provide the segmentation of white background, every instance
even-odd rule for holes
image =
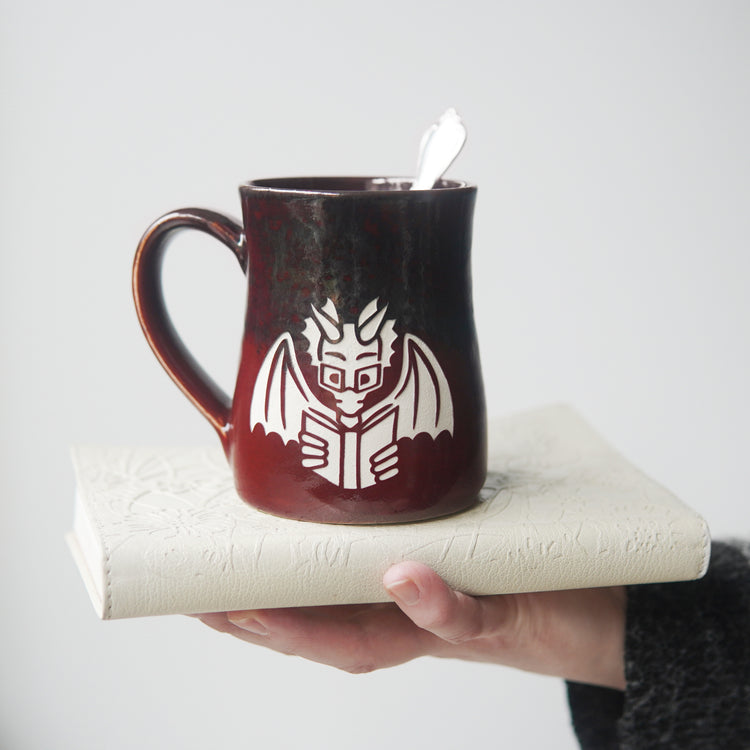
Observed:
[[[72,517],[74,484],[67,446],[75,442],[213,444],[216,435],[161,371],[141,335],[130,298],[130,265],[139,236],[153,218],[174,207],[197,205],[240,214],[236,186],[245,179],[296,174],[409,174],[422,131],[448,106],[457,106],[469,126],[469,142],[449,174],[479,184],[474,247],[475,305],[491,416],[562,400],[574,405],[624,454],[706,516],[715,537],[750,534],[750,402],[748,398],[750,306],[750,5],[744,2],[345,2],[134,1],[128,2],[6,2],[0,23],[1,151],[0,215],[2,355],[0,555],[0,747],[18,749],[295,747],[338,748],[574,747],[562,682],[491,666],[424,660],[384,672],[356,677],[248,646],[179,616],[103,623],[96,618],[62,539]],[[167,264],[169,298],[186,339],[223,384],[232,388],[245,282],[225,247],[197,238],[172,251]]]

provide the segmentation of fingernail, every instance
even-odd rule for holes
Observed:
[[[256,635],[263,636],[269,635],[268,629],[259,621],[253,617],[232,617],[228,617],[230,622],[240,628]]]
[[[420,598],[420,592],[415,582],[409,579],[401,579],[387,585],[386,588],[393,597],[405,604],[411,606],[417,604]]]

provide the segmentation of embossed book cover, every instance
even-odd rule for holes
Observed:
[[[380,579],[391,563],[412,558],[433,566],[453,587],[476,595],[693,579],[705,574],[710,546],[706,522],[674,495],[639,471],[604,441],[572,408],[554,405],[497,420],[490,427],[490,473],[477,504],[464,512],[431,521],[373,526],[348,526],[295,521],[268,515],[247,505],[238,496],[221,448],[169,448],[80,446],[73,451],[77,482],[76,520],[68,541],[97,612],[103,619],[253,608],[387,601]],[[354,450],[356,471],[343,477],[349,483],[367,483],[372,460],[389,443],[381,431],[396,429],[398,416],[391,406],[368,430],[348,431],[321,421],[306,428],[312,443],[322,430],[330,445],[335,432],[339,452],[321,470],[346,472],[344,456]]]

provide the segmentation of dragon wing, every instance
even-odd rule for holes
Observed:
[[[250,429],[260,424],[267,434],[274,433],[280,436],[285,444],[291,441],[298,441],[302,423],[303,412],[313,410],[330,419],[335,419],[335,412],[321,402],[311,391],[304,378],[296,358],[292,339],[290,333],[284,333],[277,339],[269,350],[258,373],[253,391],[250,409]]]
[[[398,407],[397,413],[396,438],[412,438],[421,433],[426,433],[435,439],[443,430],[453,434],[453,405],[449,386],[445,375],[435,356],[423,341],[411,334],[404,335],[402,370],[398,384],[385,403],[390,402]]]

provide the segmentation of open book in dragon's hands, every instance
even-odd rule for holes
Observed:
[[[477,595],[694,579],[706,573],[710,544],[706,525],[701,517],[613,450],[571,407],[551,406],[499,419],[490,426],[490,472],[477,504],[466,511],[433,521],[379,526],[346,526],[293,521],[264,514],[241,501],[234,489],[231,474],[220,448],[75,447],[73,456],[78,481],[74,528],[67,538],[98,614],[104,619],[163,614],[382,601],[389,599],[380,581],[387,567],[400,560],[415,559],[434,567],[452,587]]]

